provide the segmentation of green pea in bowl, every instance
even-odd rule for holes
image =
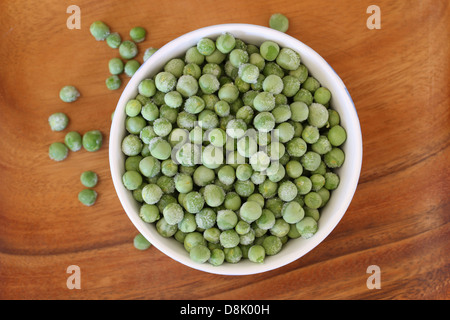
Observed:
[[[158,249],[171,258],[189,267],[206,272],[225,275],[244,275],[260,273],[279,268],[297,260],[317,246],[330,234],[342,218],[349,206],[356,190],[362,165],[362,138],[359,120],[354,104],[343,82],[326,61],[316,52],[298,40],[284,33],[265,27],[247,24],[223,24],[202,28],[188,33],[168,43],[151,56],[132,77],[122,94],[117,105],[111,127],[109,148],[110,167],[112,178],[117,194],[126,213],[139,232]],[[127,102],[137,96],[139,84],[145,79],[152,78],[162,70],[167,62],[173,58],[183,58],[188,49],[196,46],[201,39],[207,38],[215,40],[224,33],[229,33],[248,44],[259,46],[265,41],[270,40],[275,42],[282,48],[290,48],[300,55],[301,61],[308,69],[310,75],[331,92],[330,107],[339,113],[341,126],[346,129],[347,139],[340,147],[345,154],[345,162],[333,171],[338,174],[340,179],[338,187],[332,190],[330,199],[320,210],[320,217],[317,221],[317,230],[312,237],[280,237],[284,240],[281,250],[273,255],[266,255],[263,262],[258,263],[244,257],[234,263],[227,261],[215,266],[207,261],[203,263],[193,260],[180,239],[172,237],[163,237],[158,231],[155,223],[145,222],[139,215],[142,203],[136,200],[131,191],[124,186],[123,179],[125,172],[125,161],[127,157],[122,150],[122,141],[128,134],[126,127],[126,114],[125,109]],[[246,198],[242,196],[242,203],[246,202]],[[261,253],[261,247],[254,251]],[[239,209],[235,212],[239,217]],[[180,202],[180,197],[174,196]],[[198,228],[196,232],[203,233]],[[254,190],[258,192],[258,185]],[[266,235],[270,234],[269,229]]]

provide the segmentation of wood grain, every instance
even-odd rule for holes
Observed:
[[[76,1],[81,10],[81,30],[69,30],[66,26],[68,4],[61,1],[6,1],[0,2],[0,257],[0,299],[440,299],[450,299],[449,226],[450,201],[449,196],[450,88],[449,31],[450,7],[447,0],[411,1],[289,1],[285,0],[255,1]],[[355,103],[362,127],[364,148],[363,165],[359,186],[347,213],[330,236],[315,249],[300,259],[280,269],[257,275],[233,277],[208,274],[188,268],[172,260],[154,248],[143,252],[134,249],[132,240],[137,231],[127,217],[116,196],[109,172],[108,145],[110,118],[122,90],[110,93],[103,84],[108,74],[107,61],[118,53],[89,35],[89,24],[96,20],[103,20],[126,39],[130,27],[141,25],[149,31],[146,41],[140,44],[139,61],[146,47],[159,47],[188,31],[214,24],[240,22],[267,26],[269,16],[275,12],[284,12],[290,19],[289,34],[309,45],[325,58],[344,81]],[[91,153],[81,150],[60,163],[50,161],[47,154],[50,142],[61,141],[68,130],[83,132],[97,128],[104,133],[104,145],[100,151]],[[94,170],[100,175],[98,203],[93,207],[84,207],[76,200],[81,187],[79,176],[84,170]],[[70,126],[63,132],[56,133],[49,130],[47,117],[58,110],[70,116]],[[79,87],[81,98],[73,104],[62,103],[58,97],[59,89],[68,83]],[[367,7],[376,3],[381,9],[381,30],[370,30],[366,27]],[[81,290],[69,290],[66,285],[68,265],[78,265],[82,272]],[[368,265],[378,265],[381,270],[381,289],[367,289]]]

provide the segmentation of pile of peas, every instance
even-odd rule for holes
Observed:
[[[122,142],[122,150],[126,157],[123,183],[141,205],[139,215],[143,221],[155,224],[159,234],[164,237],[173,237],[183,245],[193,261],[217,266],[225,262],[236,263],[245,258],[262,264],[266,256],[276,255],[288,240],[301,237],[307,240],[316,233],[321,210],[339,184],[339,175],[333,170],[342,166],[345,156],[341,147],[346,139],[346,131],[340,124],[339,113],[330,108],[331,92],[320,84],[301,62],[300,55],[292,49],[282,48],[274,41],[265,41],[259,46],[245,43],[228,32],[215,39],[203,38],[181,58],[170,59],[161,71],[139,83],[137,96],[126,104],[126,135]]]

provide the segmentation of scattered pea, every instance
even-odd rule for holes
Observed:
[[[134,239],[133,242],[134,247],[139,250],[146,250],[150,248],[152,246],[150,242],[141,234],[137,234]]]
[[[97,41],[101,41],[105,40],[110,33],[110,29],[108,25],[101,21],[94,21],[90,26],[90,32],[94,37]]]
[[[50,159],[51,159],[58,162],[63,160],[66,159],[69,150],[66,145],[60,142],[54,142],[56,143],[52,143],[49,148],[49,155]]]
[[[69,102],[68,103],[76,101],[79,98],[80,94],[77,88],[73,86],[69,85],[62,87],[59,93],[60,99],[65,102]]]
[[[137,43],[144,41],[147,33],[145,29],[142,27],[135,27],[130,30],[129,34],[132,40]]]
[[[122,41],[122,39],[119,33],[115,32],[111,33],[106,37],[106,42],[108,46],[114,49],[117,49],[120,45]]]
[[[82,137],[79,133],[75,131],[70,131],[72,132],[68,132],[65,136],[64,142],[67,147],[72,151],[77,151],[81,149],[82,147]]]
[[[81,191],[80,191],[78,195],[78,198],[80,202],[86,206],[90,206],[94,205],[97,199],[97,193],[95,190],[89,189],[85,189]]]
[[[289,22],[288,18],[284,15],[280,13],[276,13],[272,15],[269,20],[269,26],[274,29],[282,32],[286,32],[288,30],[289,26]]]
[[[138,49],[136,45],[133,41],[127,40],[126,40],[122,42],[119,47],[119,53],[122,58],[127,60],[135,58],[138,53]]]
[[[52,131],[61,131],[65,129],[67,127],[69,120],[68,116],[65,113],[59,112],[51,115],[48,119],[49,124]]]
[[[102,145],[103,139],[102,133],[98,130],[93,130],[85,133],[82,138],[82,142],[83,146],[86,150],[90,152],[94,152],[100,149]]]
[[[91,171],[86,171],[81,174],[80,179],[81,182],[85,187],[92,188],[96,186],[98,182],[98,176],[95,172]]]

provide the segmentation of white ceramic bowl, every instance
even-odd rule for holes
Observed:
[[[110,133],[109,153],[111,174],[115,188],[121,203],[127,215],[138,230],[142,234],[158,249],[175,260],[187,266],[207,272],[226,275],[244,275],[260,273],[281,267],[298,259],[310,251],[325,239],[336,226],[345,213],[355,193],[359,178],[362,162],[362,139],[360,126],[356,110],[351,98],[343,82],[326,61],[317,53],[309,47],[298,40],[284,33],[265,27],[247,24],[223,24],[202,28],[188,33],[168,43],[157,51],[154,55],[143,64],[130,80],[123,92],[117,105]],[[183,56],[187,49],[195,45],[203,37],[215,38],[224,32],[228,32],[248,43],[259,45],[266,40],[273,40],[283,47],[291,48],[299,53],[303,64],[309,69],[310,73],[332,92],[331,106],[340,113],[341,123],[347,132],[347,140],[343,146],[346,157],[344,164],[338,171],[340,178],[340,185],[332,194],[330,200],[322,210],[317,233],[311,239],[291,239],[276,256],[268,256],[263,264],[257,264],[245,259],[236,264],[225,263],[220,266],[213,266],[208,263],[199,264],[192,261],[182,245],[173,238],[164,238],[158,234],[154,225],[143,222],[139,216],[139,205],[134,199],[131,192],[123,186],[122,179],[125,157],[121,150],[121,142],[126,134],[125,125],[125,103],[136,96],[138,84],[144,79],[153,76],[162,69],[164,65],[169,59]]]

